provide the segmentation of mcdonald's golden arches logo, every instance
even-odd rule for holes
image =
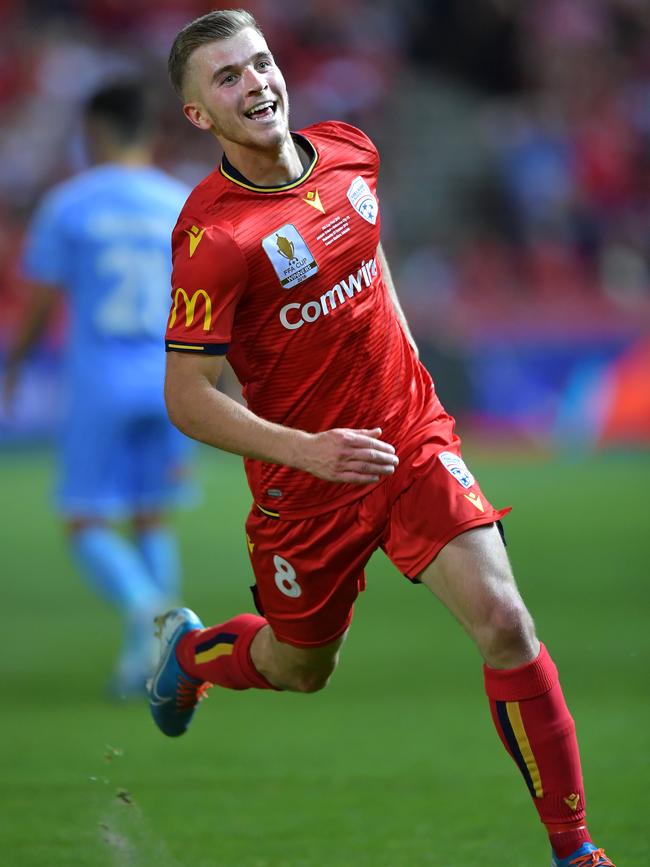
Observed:
[[[173,327],[177,317],[177,312],[179,300],[179,296],[182,296],[185,304],[185,327],[189,328],[193,323],[197,301],[200,296],[204,297],[205,305],[205,310],[203,320],[203,330],[206,331],[210,330],[211,326],[212,311],[211,300],[208,294],[205,290],[201,289],[196,290],[190,298],[187,293],[182,287],[175,290],[173,308],[170,317],[169,328]]]

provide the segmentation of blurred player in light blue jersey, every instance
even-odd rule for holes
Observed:
[[[28,234],[24,258],[24,274],[33,285],[33,303],[7,359],[5,398],[9,404],[23,359],[44,331],[60,291],[66,296],[69,324],[66,355],[67,409],[61,434],[58,502],[76,561],[97,590],[120,610],[124,620],[124,641],[112,683],[114,693],[124,696],[141,692],[151,663],[151,614],[179,595],[179,566],[176,540],[166,520],[167,509],[187,495],[186,466],[190,444],[168,421],[163,398],[165,354],[161,340],[169,310],[171,263],[170,235],[189,189],[152,165],[153,112],[142,84],[130,80],[106,86],[91,97],[84,107],[84,132],[94,167],[50,190],[37,210]],[[112,519],[129,519],[133,535],[128,537],[110,524]]]

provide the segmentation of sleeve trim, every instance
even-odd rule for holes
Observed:
[[[226,355],[229,348],[229,343],[211,344],[198,344],[182,343],[166,339],[165,344],[166,353],[170,351],[212,355]]]

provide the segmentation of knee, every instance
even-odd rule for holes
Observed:
[[[328,685],[334,670],[335,664],[325,669],[294,669],[287,677],[287,688],[293,691],[303,693],[314,693],[320,691]]]
[[[532,618],[520,597],[508,594],[491,601],[481,632],[479,642],[481,651],[488,664],[497,667],[511,667],[525,663],[534,657],[537,651],[537,642]]]

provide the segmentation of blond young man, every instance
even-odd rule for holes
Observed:
[[[574,725],[563,698],[555,667],[518,592],[499,531],[504,511],[493,508],[462,460],[453,420],[442,408],[428,374],[419,361],[380,246],[380,213],[376,193],[379,159],[374,145],[361,131],[341,122],[325,122],[291,133],[286,84],[257,23],[243,10],[213,12],[188,24],[177,36],[169,58],[170,75],[191,124],[214,135],[225,152],[220,166],[194,190],[181,213],[172,241],[174,262],[172,306],[167,333],[166,400],[171,419],[189,436],[243,457],[254,501],[246,526],[259,615],[243,614],[207,629],[189,609],[175,609],[158,618],[162,642],[160,663],[149,688],[152,716],[163,733],[174,737],[186,731],[205,685],[312,692],[324,687],[335,669],[370,554],[380,547],[411,582],[425,584],[455,615],[483,656],[486,689],[498,735],[520,768],[551,841],[554,867],[614,867],[603,851],[592,843],[584,821],[584,792]],[[247,406],[241,406],[215,389],[226,355],[242,383]]]

